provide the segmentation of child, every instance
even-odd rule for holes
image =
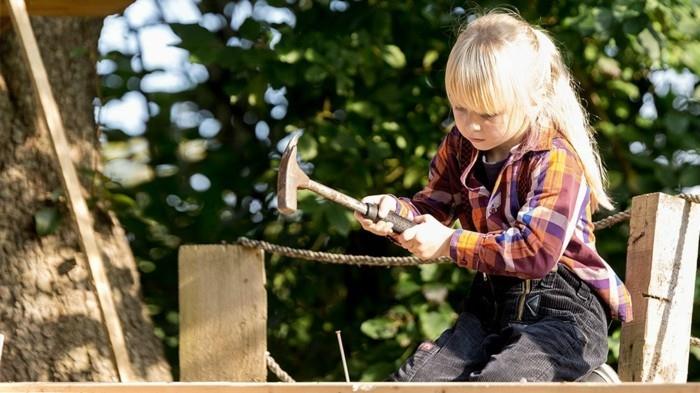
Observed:
[[[560,54],[548,35],[511,13],[493,12],[471,21],[461,33],[448,58],[445,81],[448,98],[454,115],[455,127],[443,140],[430,166],[428,185],[411,199],[382,195],[368,196],[362,201],[379,205],[380,218],[392,210],[418,224],[399,235],[392,235],[391,224],[384,221],[374,222],[356,215],[364,229],[391,238],[419,258],[451,257],[458,266],[478,271],[464,309],[455,324],[434,342],[424,342],[391,379],[397,381],[580,381],[605,362],[608,353],[607,338],[608,317],[628,321],[632,318],[630,296],[620,279],[596,251],[591,214],[600,207],[613,208],[604,188],[605,177],[591,129]],[[461,229],[451,228],[456,218],[461,222]]]

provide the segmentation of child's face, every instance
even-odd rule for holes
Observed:
[[[459,106],[452,107],[456,124],[461,134],[472,143],[473,146],[482,151],[488,152],[487,158],[500,160],[507,156],[511,148],[519,143],[523,133],[522,127],[514,127],[509,131],[506,126],[505,116],[503,113],[495,114],[483,114],[475,112]]]

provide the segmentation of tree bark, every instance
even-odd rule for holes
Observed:
[[[37,106],[26,65],[20,52],[20,45],[8,18],[0,18],[0,331],[6,338],[0,369],[0,381],[118,381],[115,366],[86,259],[81,251],[76,227],[64,202],[52,202],[52,192],[62,191],[57,164],[48,135],[40,134],[37,125]],[[32,23],[71,144],[71,157],[80,174],[86,198],[93,193],[93,174],[100,171],[99,144],[92,103],[97,91],[98,81],[95,69],[98,40],[102,19],[58,17],[32,17]],[[134,258],[123,230],[113,213],[92,207],[95,229],[113,291],[134,372],[138,379],[166,381],[171,379],[170,370],[141,297],[139,279]],[[37,210],[53,204],[57,205],[62,218],[57,230],[48,235],[38,236],[33,218]]]

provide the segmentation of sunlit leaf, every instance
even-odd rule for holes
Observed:
[[[406,59],[404,54],[398,46],[394,45],[387,45],[384,47],[384,51],[383,55],[384,61],[392,67],[398,69],[403,68],[406,64]]]

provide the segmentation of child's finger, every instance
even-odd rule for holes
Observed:
[[[389,212],[395,210],[395,204],[394,199],[388,196],[384,196],[386,197],[383,197],[379,204],[378,210],[378,214],[380,218],[384,218],[388,216]]]
[[[423,223],[427,221],[426,219],[426,215],[424,215],[414,216],[413,221],[416,225],[417,224]]]
[[[393,233],[393,223],[392,223],[385,221],[379,221],[380,225],[381,223],[382,231],[385,236],[391,233]]]
[[[417,226],[412,226],[414,227],[409,228],[402,233],[400,237],[402,238],[404,242],[407,242],[414,239],[416,235],[417,231]]]

